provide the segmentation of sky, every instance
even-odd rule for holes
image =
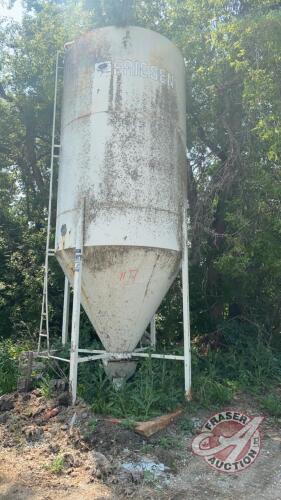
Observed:
[[[3,1],[3,2],[0,0],[0,17],[8,17],[20,22],[22,18],[22,7],[21,0],[16,0],[16,1],[12,9],[8,9],[7,7],[3,6],[3,4],[7,6],[8,5],[8,1]]]

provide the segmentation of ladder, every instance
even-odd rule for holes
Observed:
[[[59,66],[60,51],[58,51],[56,57],[55,81],[54,96],[53,110],[52,131],[51,152],[50,172],[49,189],[48,212],[46,245],[44,269],[44,276],[42,300],[40,324],[37,352],[40,353],[42,345],[41,344],[43,340],[45,340],[47,353],[49,356],[50,350],[49,325],[48,289],[49,260],[49,256],[53,256],[55,254],[55,250],[49,248],[50,244],[51,221],[52,199],[53,185],[54,163],[55,159],[59,157],[60,145],[55,143],[56,119],[57,98],[58,82],[58,73],[62,66]]]

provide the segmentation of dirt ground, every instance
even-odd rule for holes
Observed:
[[[0,498],[17,500],[50,500],[57,498],[72,500],[89,499],[121,499],[125,498],[174,500],[183,499],[230,499],[281,500],[281,420],[266,417],[261,427],[262,437],[261,452],[254,464],[245,471],[235,474],[226,474],[215,471],[191,451],[191,442],[194,435],[210,415],[210,411],[201,409],[192,414],[185,413],[167,428],[148,439],[143,438],[127,427],[128,423],[120,424],[113,419],[95,416],[83,401],[74,407],[68,407],[63,399],[46,402],[38,389],[26,395],[15,394],[10,397],[7,408],[0,410]],[[233,401],[231,408],[252,415],[260,415],[254,400],[242,395]]]

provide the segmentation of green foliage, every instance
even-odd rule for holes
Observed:
[[[129,429],[134,429],[136,422],[137,421],[133,418],[126,418],[122,420],[121,423],[122,426]]]
[[[45,399],[51,399],[53,395],[53,390],[51,382],[51,377],[47,374],[44,378],[43,376],[39,383],[39,387],[42,395]]]
[[[194,432],[194,425],[191,419],[186,415],[182,418],[181,418],[180,422],[179,422],[181,430],[185,432],[192,433]]]
[[[152,472],[148,470],[145,470],[143,474],[144,480],[145,483],[149,484],[153,484],[156,478],[155,479],[155,474]]]
[[[90,366],[81,365],[79,380],[79,394],[92,404],[93,410],[97,413],[111,415],[117,417],[122,417],[127,419],[126,425],[134,419],[141,419],[145,420],[164,412],[170,411],[183,402],[183,373],[182,366],[173,367],[173,363],[166,361],[156,361],[149,358],[140,363],[137,372],[132,379],[121,387],[117,389],[105,375],[102,365]]]
[[[33,334],[38,328],[43,275],[43,267],[46,235],[46,210],[48,199],[49,171],[51,143],[50,137],[53,100],[55,60],[57,50],[63,49],[64,43],[76,36],[87,28],[87,20],[80,6],[70,2],[46,2],[39,0],[35,2],[26,2],[22,24],[0,18],[0,133],[1,137],[0,156],[0,194],[1,198],[0,219],[0,334],[7,337],[14,333],[19,335],[23,321]],[[51,262],[50,279],[50,314],[55,330],[60,326],[61,307],[59,297],[63,288],[63,281],[57,265]]]
[[[269,380],[273,388],[281,383],[281,361],[278,353],[262,335],[256,331],[256,326],[243,323],[237,320],[221,325],[219,348],[209,348],[204,354],[200,354],[196,348],[193,363],[193,379],[195,395],[201,403],[209,405],[222,405],[229,402],[237,389],[244,389],[253,393],[261,392],[267,387]]]
[[[90,420],[88,424],[88,425],[91,429],[93,431],[97,428],[98,422],[99,421],[95,418],[91,420]]]
[[[84,4],[84,8],[88,11],[90,16],[91,16],[92,24],[96,27],[115,25],[116,26],[122,26],[136,24],[135,7],[135,0],[85,0]]]
[[[18,344],[9,339],[9,340],[0,340],[0,395],[11,392],[16,389],[17,385],[18,369],[18,359],[21,352],[24,348],[24,346]]]
[[[171,436],[164,436],[157,440],[156,445],[164,449],[182,449],[183,447],[183,443],[176,438]]]
[[[254,394],[264,391],[270,381],[272,388],[277,387],[281,382],[281,359],[277,352],[265,338],[265,334],[256,330],[258,326],[237,320],[223,323],[220,327],[219,338],[219,345],[215,347],[210,345],[202,346],[202,340],[198,347],[194,344],[192,359],[192,370],[193,398],[195,403],[208,407],[221,407],[229,403],[237,390],[243,389]],[[131,421],[151,418],[157,415],[170,411],[184,404],[183,391],[183,364],[169,361],[155,360],[149,358],[141,362],[134,377],[119,389],[115,388],[105,375],[102,365],[93,367],[81,366],[79,392],[89,402],[96,413],[106,414],[126,418],[125,425],[129,425]],[[186,429],[192,431],[192,422],[186,421]]]
[[[275,417],[281,417],[281,404],[279,399],[273,394],[269,394],[262,399],[261,404],[261,408],[267,412],[271,415]]]
[[[196,379],[194,388],[196,397],[200,402],[206,406],[218,405],[219,406],[223,405],[231,401],[233,394],[232,388],[228,386],[228,381],[220,382],[205,375],[201,375]]]
[[[48,468],[52,474],[60,474],[63,470],[65,465],[65,461],[63,455],[57,455],[53,460],[49,467]]]

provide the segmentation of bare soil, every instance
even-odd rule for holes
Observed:
[[[125,498],[174,500],[183,499],[230,499],[281,500],[281,420],[266,416],[261,429],[263,438],[261,452],[255,463],[246,471],[235,474],[225,474],[215,471],[200,458],[192,454],[191,447],[192,438],[212,412],[204,409],[196,410],[196,414],[186,413],[166,429],[147,439],[138,435],[132,430],[110,418],[95,416],[89,407],[81,401],[74,407],[58,405],[58,400],[46,401],[36,390],[26,395],[14,393],[11,397],[12,409],[0,412],[0,499],[24,500],[28,499],[43,500],[58,498],[72,500],[77,499],[121,499]],[[252,415],[261,415],[253,399],[244,394],[233,401],[231,408]],[[153,465],[151,469],[143,471],[134,466],[143,461]],[[52,413],[47,411],[56,408]]]

